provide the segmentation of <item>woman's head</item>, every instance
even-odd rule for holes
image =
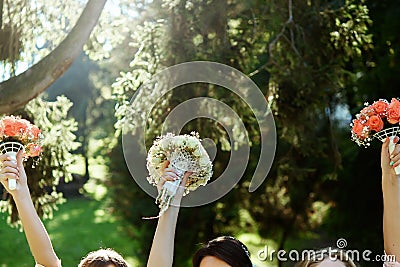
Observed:
[[[350,259],[348,254],[344,250],[340,250],[336,249],[326,248],[327,249],[322,249],[318,251],[313,255],[306,259],[296,264],[296,267],[356,267],[355,263]]]
[[[217,238],[210,241],[205,245],[197,251],[193,258],[192,262],[194,267],[206,267],[210,266],[221,267],[252,267],[252,265],[249,252],[246,246],[238,240],[232,237],[227,236],[223,236]]]
[[[120,254],[111,249],[99,249],[101,250],[94,251],[89,253],[86,257],[82,259],[78,267],[128,267],[127,263],[126,262]]]

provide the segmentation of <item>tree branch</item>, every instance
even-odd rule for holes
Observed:
[[[0,114],[9,113],[23,106],[44,91],[57,79],[65,72],[80,53],[89,36],[97,22],[100,15],[104,7],[106,0],[89,0],[79,19],[74,27],[65,39],[49,54],[40,61],[21,74],[0,83]]]
[[[270,43],[268,47],[268,50],[270,57],[267,62],[255,70],[251,72],[248,76],[251,77],[257,74],[262,70],[266,68],[269,64],[273,63],[272,51],[276,44],[282,37],[286,38],[284,35],[286,29],[289,24],[294,23],[293,16],[293,0],[288,0],[288,18],[287,20],[282,27],[280,31],[276,36]],[[292,38],[292,42],[288,41],[290,42],[293,49],[296,53],[299,57],[301,55],[300,54],[294,44],[293,37]],[[292,30],[290,34],[293,34]]]
[[[293,23],[292,3],[292,0],[289,0],[288,7],[289,17],[288,19],[282,27],[280,32],[279,32],[275,38],[269,45],[269,53],[272,54],[272,50],[276,44],[285,32],[286,28],[289,24]]]

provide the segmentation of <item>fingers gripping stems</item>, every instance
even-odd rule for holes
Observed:
[[[394,152],[396,144],[394,141],[394,140],[396,136],[392,136],[388,139],[390,139],[389,146],[389,151],[391,155]],[[394,168],[396,175],[400,175],[400,165]]]
[[[12,161],[16,162],[16,156],[18,152],[19,151],[23,149],[23,145],[18,142],[4,142],[0,144],[0,149],[2,153],[8,155],[11,159]],[[8,186],[9,190],[15,190],[17,185],[16,180],[17,179],[12,178],[8,178]]]
[[[171,202],[176,194],[177,191],[185,173],[185,172],[186,171],[176,167],[174,163],[171,163],[171,167],[175,168],[177,174],[179,178],[177,180],[173,181],[166,181],[158,195],[156,199],[156,204],[158,204],[160,209],[160,213],[159,216],[160,216],[167,210],[171,203]]]

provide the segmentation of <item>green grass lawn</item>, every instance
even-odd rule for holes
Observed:
[[[135,242],[130,240],[124,232],[121,222],[116,221],[110,212],[102,208],[102,203],[94,200],[80,199],[72,199],[59,207],[59,210],[54,213],[54,219],[45,221],[46,227],[51,237],[56,252],[62,260],[63,266],[77,266],[81,258],[91,251],[96,249],[110,247],[121,253],[127,260],[131,266],[144,266],[135,261]],[[1,214],[0,233],[0,267],[34,267],[34,262],[30,252],[23,232],[12,228],[7,225],[5,214]]]

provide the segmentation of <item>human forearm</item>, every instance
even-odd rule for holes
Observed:
[[[180,204],[184,193],[184,186],[179,186],[169,208],[165,211],[161,217],[159,218],[148,260],[147,267],[171,267],[173,263],[175,233]],[[171,168],[165,168],[162,181],[159,185],[159,189],[160,191],[166,181],[174,181],[179,178],[175,170]],[[191,175],[191,172],[186,172],[182,180],[181,185],[185,185],[189,176]]]
[[[393,174],[383,174],[382,184],[383,196],[384,211],[383,218],[383,223],[384,245],[386,253],[391,255],[395,255],[398,261],[400,258],[400,197],[400,184],[399,177]]]
[[[147,267],[171,267],[173,263],[174,246],[174,242],[176,226],[179,211],[179,207],[170,206],[167,210],[159,219],[154,237],[147,265]]]
[[[34,257],[36,262],[46,267],[54,267],[58,266],[58,259],[53,249],[49,236],[36,211],[32,202],[29,191],[28,187],[21,187],[18,191],[17,195],[14,198],[18,211],[31,252]]]

